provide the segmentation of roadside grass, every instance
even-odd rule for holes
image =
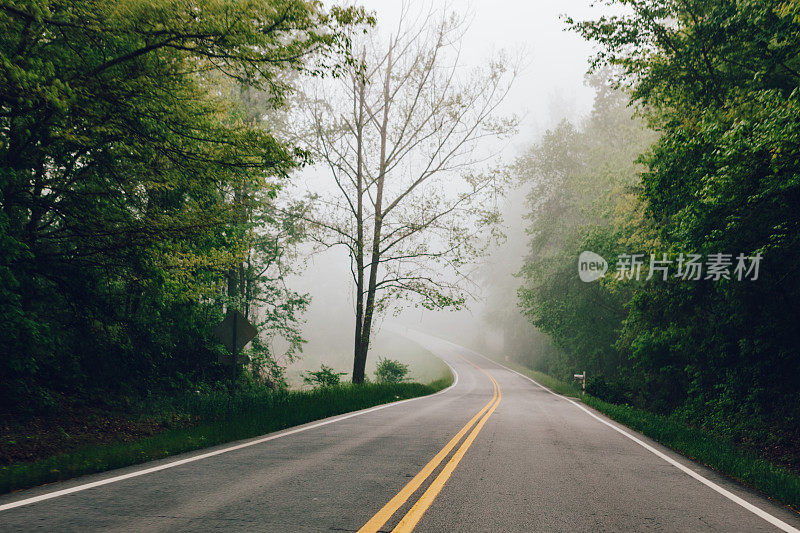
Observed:
[[[566,383],[544,373],[532,370],[519,364],[503,362],[506,366],[532,378],[543,385],[560,394],[578,398],[585,404],[630,428],[641,433],[689,458],[761,491],[768,496],[796,509],[800,509],[800,477],[787,469],[773,464],[756,454],[737,446],[733,441],[719,437],[670,417],[656,414],[625,404],[614,404],[606,402],[587,394],[582,394],[576,385]]]
[[[87,447],[34,462],[13,464],[0,468],[0,493],[132,465],[237,440],[249,438],[328,417],[405,399],[431,394],[449,386],[453,380],[451,376],[428,384],[414,383],[367,383],[360,385],[345,384],[302,391],[260,391],[239,393],[233,396],[222,393],[187,396],[173,400],[172,408],[188,415],[200,422],[192,427],[173,429],[133,442]]]
[[[754,453],[737,446],[733,441],[712,435],[700,429],[691,427],[682,422],[669,417],[652,413],[627,405],[611,404],[588,395],[584,395],[583,402],[619,422],[661,443],[690,458],[755,488],[775,499],[796,509],[800,509],[800,477],[787,469],[773,464]]]

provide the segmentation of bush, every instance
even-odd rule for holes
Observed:
[[[623,404],[630,402],[630,395],[626,388],[621,383],[614,381],[607,381],[603,376],[587,379],[586,389],[586,393],[607,402],[615,404]]]
[[[333,368],[326,365],[322,364],[319,371],[311,371],[304,373],[303,380],[306,384],[312,385],[315,387],[327,387],[339,385],[341,380],[341,376],[346,375],[346,372],[335,372]]]
[[[398,383],[407,379],[407,375],[409,371],[408,365],[399,362],[399,361],[388,359],[380,359],[375,372],[376,380],[379,383]]]

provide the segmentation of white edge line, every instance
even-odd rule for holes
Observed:
[[[384,404],[346,414],[320,422],[293,429],[286,430],[240,444],[183,459],[121,475],[80,485],[9,503],[0,505],[0,512],[63,496],[101,486],[171,468],[241,449],[330,424],[351,418],[416,400],[428,398],[447,392],[457,385],[460,376],[449,362],[443,360],[453,373],[453,383],[446,388],[433,394],[412,398]]]
[[[554,395],[567,401],[583,411],[590,416],[628,438],[713,490],[787,533],[800,533],[800,530],[796,528],[734,494],[672,458],[638,438],[597,415],[573,400],[555,392],[539,383],[533,379],[502,364],[478,352],[451,342],[455,346],[465,349],[493,363],[530,381],[542,389]]]

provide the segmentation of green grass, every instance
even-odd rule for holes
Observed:
[[[305,391],[265,391],[242,393],[232,396],[224,394],[190,395],[173,402],[172,408],[200,419],[200,423],[193,427],[170,430],[135,442],[89,447],[30,463],[20,463],[0,468],[0,493],[136,464],[231,441],[249,438],[327,417],[404,399],[427,395],[447,387],[452,383],[452,376],[428,384],[412,383],[377,384],[367,383],[359,386],[348,384]]]
[[[693,460],[697,461],[761,491],[767,495],[796,509],[800,509],[800,477],[787,469],[773,464],[754,453],[739,447],[732,441],[712,435],[700,429],[691,427],[679,420],[645,411],[629,405],[611,404],[587,394],[582,395],[576,385],[566,383],[548,375],[517,364],[503,362],[506,366],[532,378],[557,393],[579,398],[587,405],[630,428],[639,432]]]

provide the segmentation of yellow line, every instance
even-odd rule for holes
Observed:
[[[488,419],[499,405],[501,398],[498,385],[494,378],[489,376],[497,390],[497,398],[493,405],[478,423],[431,484],[419,499],[401,520],[393,532],[400,533],[406,533],[412,531],[442,489]]]
[[[360,529],[358,533],[376,533],[425,481],[473,425],[495,401],[499,393],[499,389],[494,382],[494,393],[492,398],[423,468],[412,480],[408,483]]]

